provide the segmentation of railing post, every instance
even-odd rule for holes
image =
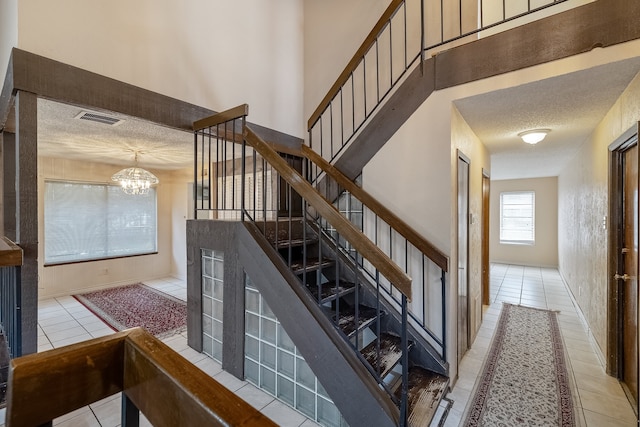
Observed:
[[[402,427],[407,426],[408,416],[408,368],[409,359],[408,354],[408,348],[407,325],[408,321],[407,314],[407,298],[403,293],[402,298],[402,315],[401,336],[402,358],[402,386],[400,410],[400,426]]]
[[[442,358],[446,363],[447,359],[447,355],[446,350],[447,352],[446,325],[446,312],[447,314],[446,307],[446,272],[443,270],[441,270],[441,281],[442,289],[441,293],[442,297],[442,349],[443,355],[442,353]]]
[[[123,391],[121,395],[122,402],[121,417],[121,423],[122,427],[139,427],[139,422],[140,418],[139,413],[139,409],[135,405]]]

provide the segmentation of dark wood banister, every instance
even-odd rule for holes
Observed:
[[[410,300],[412,295],[411,285],[412,279],[403,271],[378,247],[349,221],[296,171],[288,165],[286,161],[266,142],[261,139],[249,126],[245,126],[244,137],[246,142],[258,152],[302,198],[308,201],[316,210],[324,218],[365,258],[403,294]]]
[[[6,237],[0,237],[0,267],[8,267],[21,266],[23,263],[23,250],[16,244]]]
[[[156,338],[140,328],[136,328],[61,348],[12,359],[10,368],[7,401],[7,427],[30,427],[45,424],[60,416],[122,391],[125,402],[130,402],[143,413],[152,424],[159,427],[192,426],[275,426],[276,424]]]
[[[404,0],[393,0],[383,14],[359,48],[338,78],[309,119],[308,122],[308,130],[310,130],[319,118],[340,89],[346,82],[352,73],[357,67],[361,59],[371,47],[379,34]]]
[[[301,150],[303,155],[317,165],[326,173],[334,179],[343,188],[352,194],[374,213],[388,224],[396,231],[423,253],[444,271],[448,272],[448,260],[447,256],[396,215],[392,212],[359,186],[354,183],[339,170],[328,162],[308,146],[303,145]]]

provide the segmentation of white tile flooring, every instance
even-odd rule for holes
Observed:
[[[617,380],[607,375],[599,358],[594,350],[596,344],[590,340],[585,326],[572,302],[570,295],[557,269],[527,267],[492,263],[490,273],[490,305],[484,313],[482,325],[473,344],[460,363],[458,380],[449,396],[455,402],[446,421],[446,426],[455,426],[462,425],[464,413],[484,361],[504,302],[555,310],[559,310],[558,318],[566,351],[569,356],[570,374],[577,389],[577,395],[573,394],[574,403],[578,408],[578,426],[596,427],[603,426],[637,426],[637,421],[631,406]]]
[[[110,334],[115,332],[71,296],[40,300],[38,308],[38,352]],[[300,427],[311,427],[317,424],[251,384],[241,380],[222,370],[221,365],[203,354],[188,347],[186,333],[166,338],[164,342],[187,359],[281,426]],[[120,425],[121,407],[121,397],[119,393],[54,420],[54,425],[62,427],[114,427]],[[147,285],[186,301],[186,282],[173,278],[157,280],[145,281]],[[0,414],[0,427],[4,427],[6,409],[1,409]],[[141,426],[150,426],[149,422],[141,416]]]
[[[498,319],[503,302],[507,302],[561,311],[558,317],[570,362],[571,374],[577,387],[574,403],[579,409],[579,426],[636,426],[636,418],[617,380],[606,374],[589,338],[560,276],[556,269],[538,268],[498,264],[491,266],[491,304],[484,313],[482,325],[473,344],[461,362],[459,378],[449,396],[455,402],[444,425],[449,426],[461,426],[464,412],[485,357]],[[112,333],[111,329],[71,296],[40,301],[39,305],[38,334],[39,352]],[[165,343],[280,425],[309,427],[317,424],[248,383],[240,380],[222,370],[218,363],[188,347],[185,333],[165,339]],[[117,394],[55,420],[54,425],[67,427],[94,426],[110,427],[120,425],[120,395]],[[173,278],[144,282],[149,285],[186,301],[186,287],[184,282]],[[4,427],[5,409],[0,411],[0,427]],[[141,425],[150,425],[144,419]]]

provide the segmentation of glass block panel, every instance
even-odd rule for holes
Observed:
[[[202,274],[205,276],[212,277],[213,272],[212,263],[210,259],[203,259],[202,262]]]
[[[210,317],[206,316],[202,316],[202,322],[203,332],[206,332],[212,335],[212,320]]]
[[[271,310],[267,303],[263,300],[262,309],[262,310],[261,314],[265,317],[269,318],[270,319],[276,320],[276,318],[274,314]]]
[[[316,383],[317,391],[320,396],[323,396],[330,400],[330,398],[328,394],[320,382],[321,381],[317,381]]]
[[[278,372],[286,376],[291,379],[295,379],[295,359],[294,355],[282,350],[278,350]]]
[[[211,298],[204,296],[202,299],[202,301],[203,313],[208,316],[212,316],[212,302],[213,302]]]
[[[223,301],[223,282],[219,280],[215,279],[213,281],[213,297],[218,300]]]
[[[222,261],[218,260],[214,260],[214,267],[213,276],[217,279],[223,279],[224,275],[224,266]]]
[[[222,362],[222,346],[221,342],[213,341],[213,350],[212,357],[216,360],[220,362]]]
[[[341,415],[334,404],[324,399],[319,397],[318,400],[318,406],[317,410],[318,414],[318,422],[325,426],[340,427],[341,423]]]
[[[261,364],[269,367],[275,370],[276,366],[276,352],[275,347],[263,342],[261,345],[261,356],[260,360]]]
[[[297,382],[304,385],[312,390],[315,390],[315,376],[304,359],[296,358],[297,369],[296,372],[296,378]]]
[[[223,335],[223,327],[222,322],[221,322],[217,320],[212,320],[212,337],[219,341],[222,341]]]
[[[301,412],[311,418],[315,418],[315,394],[302,387],[298,385],[296,387],[297,402],[296,400],[296,408]]]
[[[201,252],[202,256],[205,257],[211,258],[213,255],[213,251],[208,249],[202,249]]]
[[[254,291],[250,290],[245,290],[245,309],[254,313],[259,313],[260,298],[260,294]]]
[[[260,337],[259,330],[259,324],[260,320],[258,316],[248,312],[245,312],[245,328],[246,332],[256,337]]]
[[[213,292],[212,288],[213,284],[212,279],[208,277],[204,277],[202,278],[203,288],[203,295],[209,296],[213,296]]]
[[[212,355],[213,353],[213,340],[212,338],[205,335],[203,337],[203,353],[207,354],[208,355]]]
[[[251,358],[259,362],[259,341],[253,337],[245,335],[245,356],[251,357]]]
[[[212,315],[213,318],[218,320],[221,321],[223,320],[223,304],[221,301],[213,300]]]
[[[278,337],[278,346],[282,348],[290,351],[293,352],[295,351],[295,346],[293,342],[289,337],[284,329],[280,324],[277,325]]]
[[[260,377],[260,388],[262,388],[274,395],[276,395],[276,376],[275,372],[261,365],[260,370],[261,379]]]
[[[275,322],[265,318],[262,318],[262,333],[261,338],[266,341],[275,345],[276,343],[276,324]]]
[[[259,386],[259,365],[255,362],[249,359],[245,358],[245,378],[255,384]]]
[[[278,374],[277,381],[277,386],[278,388],[277,397],[281,400],[287,403],[293,407],[295,402],[294,399],[294,383],[288,379]]]
[[[256,290],[257,292],[257,289],[253,283],[248,276],[245,276],[245,288],[248,289]]]

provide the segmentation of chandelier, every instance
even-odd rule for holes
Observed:
[[[159,183],[159,179],[152,173],[142,168],[138,168],[138,152],[135,152],[135,166],[121,170],[113,175],[112,175],[111,180],[119,183],[122,189],[126,194],[133,195],[143,195],[148,194],[150,187]]]

